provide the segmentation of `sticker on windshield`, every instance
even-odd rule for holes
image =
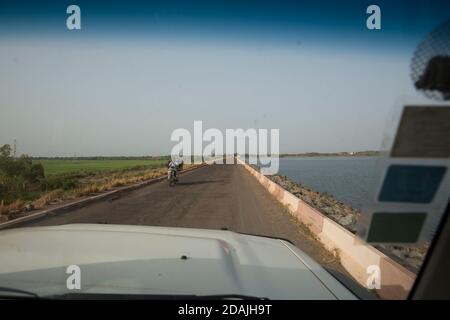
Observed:
[[[398,213],[394,212],[375,212],[372,216],[367,236],[367,242],[374,243],[415,243],[418,241],[425,222],[427,214],[423,212],[413,212],[409,213],[405,212]]]
[[[442,166],[408,165],[391,165],[388,169],[379,195],[378,200],[382,202],[398,202],[421,203],[429,203],[432,201],[446,171],[446,167]]]
[[[385,152],[377,161],[377,178],[372,189],[372,201],[362,210],[363,214],[358,223],[358,235],[368,243],[401,244],[416,244],[428,242],[432,239],[449,199],[450,193],[450,177],[448,172],[450,151],[450,106],[441,104],[419,105],[412,99],[404,101],[395,106],[399,112],[395,111],[385,135],[382,148]]]
[[[404,109],[392,150],[391,155],[393,157],[437,158],[446,158],[450,157],[450,107],[437,107],[427,106],[418,107],[406,106]]]

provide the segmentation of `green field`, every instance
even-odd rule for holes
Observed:
[[[158,167],[164,165],[167,160],[156,160],[154,159],[144,160],[77,160],[50,159],[48,160],[34,160],[35,163],[41,163],[44,167],[45,175],[80,172],[80,171],[87,172],[92,172],[108,170],[114,170],[127,169],[140,166],[153,167]]]

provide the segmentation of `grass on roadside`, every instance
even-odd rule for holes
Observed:
[[[135,184],[141,182],[160,177],[166,175],[166,168],[162,167],[150,169],[143,169],[138,167],[131,170],[122,170],[106,171],[102,173],[97,173],[82,175],[78,182],[76,187],[67,189],[59,188],[42,193],[39,197],[33,201],[29,201],[34,209],[40,209],[53,202],[78,198],[94,194],[111,190],[118,187]],[[28,203],[23,199],[19,199],[7,205],[0,201],[0,215],[6,215],[23,210]],[[195,165],[185,165],[186,169]]]
[[[54,159],[48,159],[44,160],[35,160],[34,162],[43,164],[46,176],[58,174],[87,172],[96,173],[103,171],[122,170],[138,168],[155,168],[164,165],[167,160],[162,159],[124,160],[80,160],[72,159],[74,160]]]

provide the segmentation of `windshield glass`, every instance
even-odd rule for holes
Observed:
[[[449,188],[450,1],[378,1],[376,5],[363,1],[250,1],[230,2],[208,1],[79,1],[70,4],[59,1],[1,1],[0,6],[0,261],[0,294],[36,294],[43,296],[84,293],[171,295],[237,295],[282,299],[346,299],[370,296],[381,299],[406,299],[413,286],[448,205]]]

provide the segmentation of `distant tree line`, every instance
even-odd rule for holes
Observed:
[[[368,151],[347,152],[333,152],[323,153],[319,152],[297,153],[289,153],[281,154],[278,156],[283,157],[315,157],[322,156],[320,157],[329,156],[379,156],[381,152],[372,150],[366,150]]]
[[[71,157],[33,157],[30,159],[37,160],[166,160],[170,158],[169,154],[166,156],[85,156],[79,157],[75,156]]]

